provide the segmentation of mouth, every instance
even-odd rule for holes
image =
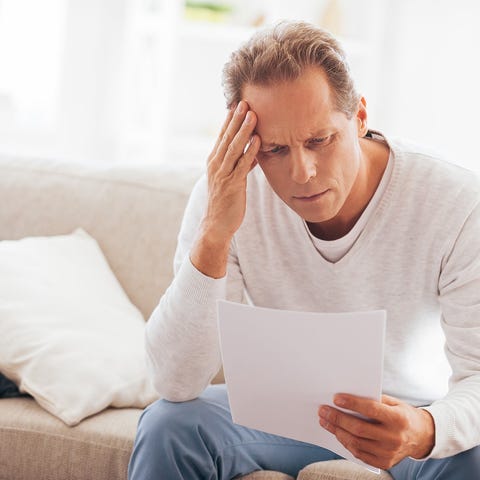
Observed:
[[[307,196],[294,196],[293,198],[296,200],[307,203],[314,202],[319,199],[323,197],[329,190],[329,189],[326,190],[317,194],[315,194]]]

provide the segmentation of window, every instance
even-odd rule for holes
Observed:
[[[51,134],[55,129],[59,104],[59,96],[63,50],[65,43],[65,33],[66,3],[61,0],[0,0],[0,125],[2,133],[19,134],[19,132],[29,132],[33,134],[47,133]]]

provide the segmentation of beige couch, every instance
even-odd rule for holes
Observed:
[[[193,183],[200,173],[198,169],[179,169],[156,166],[138,166],[107,168],[95,168],[38,159],[15,159],[3,156],[0,160],[0,240],[21,238],[27,236],[66,234],[80,226],[96,238],[121,284],[131,299],[147,319],[172,278],[172,258],[184,206]],[[78,426],[68,427],[43,409],[31,398],[0,399],[0,480],[124,480],[141,409],[108,409],[81,422]],[[307,466],[297,477],[302,480],[341,479],[375,479],[392,478],[387,474],[377,476],[346,461],[335,461]],[[250,480],[286,479],[290,477],[274,472],[258,472],[244,477]],[[220,373],[216,381],[223,381]]]

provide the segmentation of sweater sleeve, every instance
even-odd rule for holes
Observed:
[[[190,251],[206,207],[207,195],[207,181],[205,175],[195,185],[186,208],[179,235],[174,261],[174,278],[147,323],[146,332],[147,362],[154,386],[162,398],[177,402],[191,400],[201,394],[221,367],[221,361],[216,314],[216,304],[218,299],[227,299],[239,302],[243,301],[243,280],[234,251],[232,242],[226,276],[220,279],[214,279],[206,276],[196,269],[190,260]]]
[[[451,456],[480,444],[480,269],[480,205],[477,198],[477,203],[463,225],[449,253],[444,260],[439,281],[439,297],[442,310],[442,325],[446,338],[445,351],[452,370],[452,375],[449,382],[449,391],[447,395],[426,408],[433,416],[436,429],[436,444],[429,457],[440,458]]]

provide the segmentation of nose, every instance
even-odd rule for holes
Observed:
[[[291,151],[290,166],[290,175],[293,181],[298,184],[305,184],[312,178],[316,176],[316,165],[314,156],[312,152],[306,152],[302,150]]]

